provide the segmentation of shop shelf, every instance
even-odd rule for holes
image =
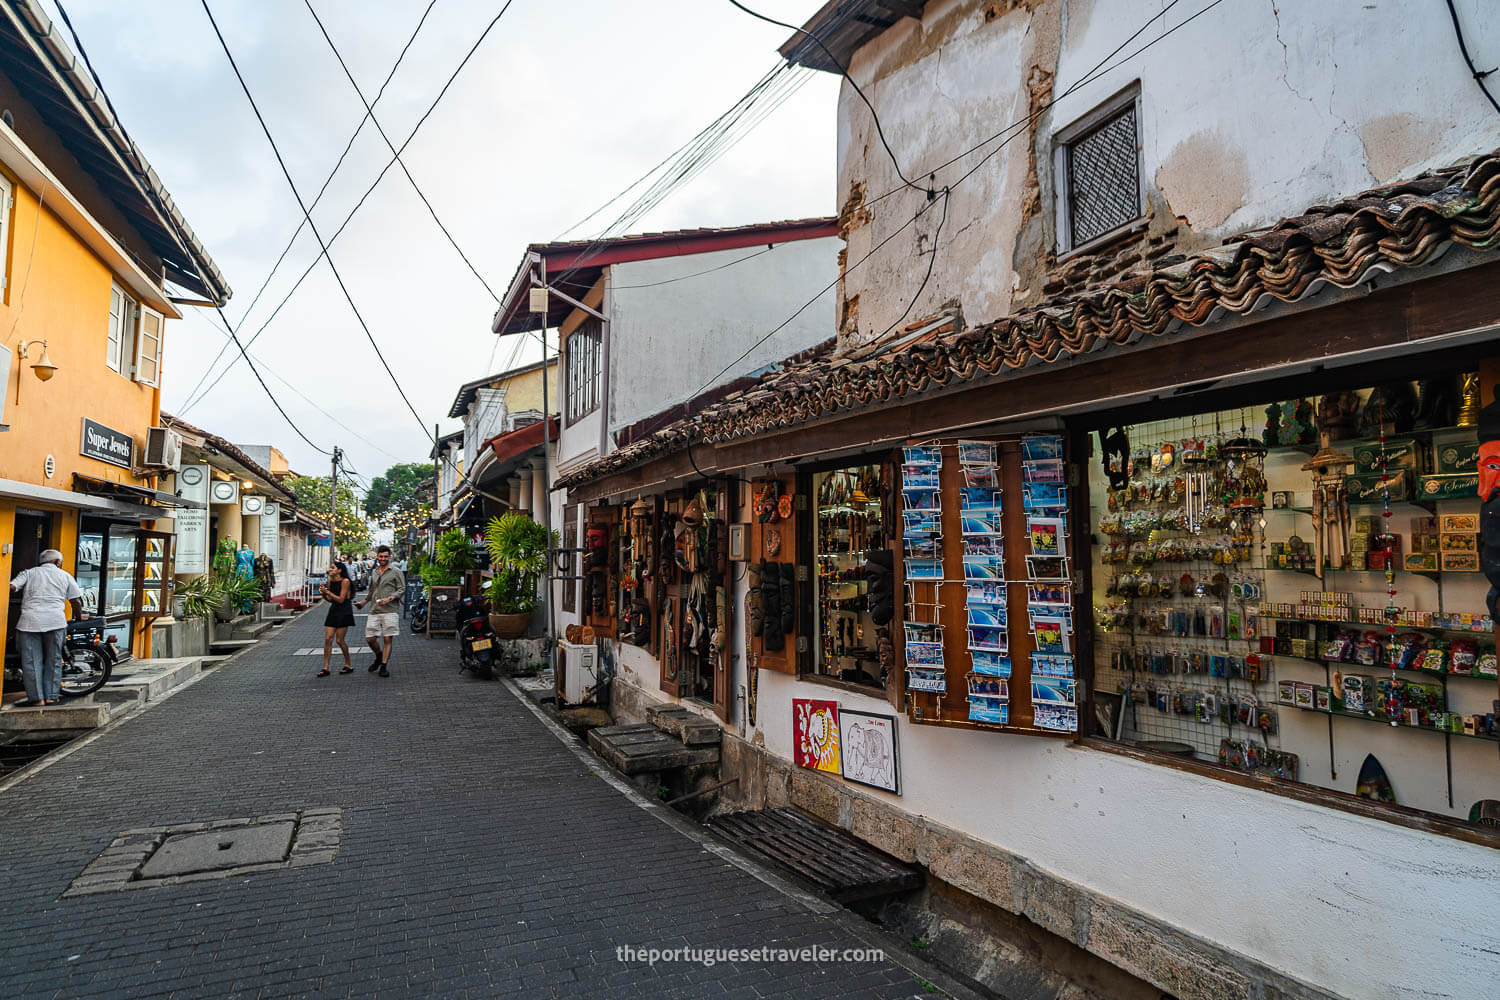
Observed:
[[[1298,711],[1325,716],[1342,717],[1375,723],[1392,728],[1420,731],[1449,736],[1455,736],[1500,743],[1500,736],[1487,734],[1456,732],[1429,726],[1413,726],[1402,723],[1392,724],[1390,720],[1347,710],[1324,710],[1280,703],[1275,706],[1284,709],[1294,709]]]

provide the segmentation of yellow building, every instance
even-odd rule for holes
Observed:
[[[0,2],[0,325],[0,572],[7,580],[35,563],[41,549],[58,548],[85,592],[85,605],[107,618],[108,629],[137,655],[149,654],[149,622],[167,611],[164,584],[170,576],[171,535],[145,532],[181,500],[158,487],[176,440],[158,430],[166,319],[180,319],[180,304],[223,304],[231,292],[134,143],[129,140],[91,80],[35,5],[27,2]],[[0,609],[0,627],[10,661],[15,601]]]

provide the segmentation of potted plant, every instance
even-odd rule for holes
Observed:
[[[227,576],[216,576],[212,584],[222,603],[214,612],[219,621],[229,621],[239,614],[243,613],[260,598],[261,590],[259,582],[251,578],[231,574]]]
[[[546,568],[549,541],[546,529],[523,514],[513,511],[489,521],[485,531],[486,546],[491,558],[493,576],[486,590],[490,608],[490,622],[498,637],[505,639],[517,638],[524,634],[537,605],[539,580]]]
[[[176,590],[174,605],[181,604],[182,614],[176,617],[191,618],[207,617],[223,606],[223,596],[210,575],[203,574],[179,584]]]

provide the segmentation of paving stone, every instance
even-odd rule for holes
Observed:
[[[712,968],[616,961],[616,946],[727,948],[783,942],[862,948],[846,930],[701,848],[600,780],[505,688],[458,675],[455,643],[399,636],[390,679],[359,671],[316,680],[316,664],[291,654],[323,643],[320,614],[294,619],[242,655],[0,795],[0,841],[6,844],[5,904],[0,907],[0,996],[625,996],[838,996],[840,977],[858,975],[860,996],[907,997],[919,992],[910,973],[888,961],[852,967],[717,965]],[[232,818],[301,817],[288,860],[237,871],[169,876],[159,888],[77,894],[68,887],[81,877],[103,886],[143,858],[163,833],[215,835]]]

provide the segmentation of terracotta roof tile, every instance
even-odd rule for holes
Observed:
[[[1326,286],[1352,287],[1374,271],[1419,267],[1451,243],[1482,251],[1496,250],[1500,232],[1500,151],[1408,181],[1376,188],[1236,237],[1182,259],[1174,255],[1078,293],[1066,294],[1030,310],[957,331],[951,323],[894,350],[887,345],[866,345],[839,356],[820,351],[763,376],[758,381],[558,480],[558,487],[574,487],[685,448],[689,442],[721,443],[763,434],[833,415],[877,406],[957,384],[995,378],[1023,368],[1166,334],[1175,321],[1198,327],[1225,313],[1247,314],[1266,301],[1295,301]],[[903,336],[940,316],[906,326]]]

